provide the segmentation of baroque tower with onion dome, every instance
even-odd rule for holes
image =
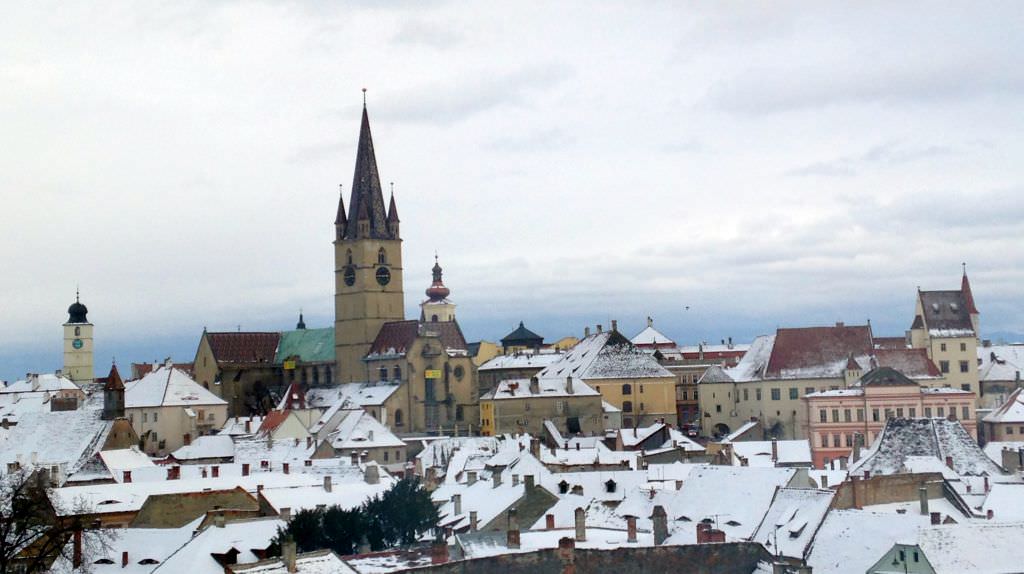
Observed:
[[[421,322],[455,321],[455,303],[447,299],[451,291],[443,284],[442,275],[442,269],[435,254],[435,264],[432,269],[433,278],[431,286],[425,292],[428,298],[421,303]]]
[[[396,203],[392,192],[389,206],[385,207],[366,107],[364,100],[353,182],[347,211],[340,197],[335,226],[335,349],[337,382],[344,383],[369,380],[367,367],[363,359],[384,323],[404,320],[404,307],[401,241]]]
[[[63,361],[62,374],[74,382],[80,384],[93,382],[95,378],[93,356],[93,325],[87,319],[88,308],[80,300],[78,292],[76,290],[76,300],[68,309],[69,320],[63,325],[64,342],[63,347]]]

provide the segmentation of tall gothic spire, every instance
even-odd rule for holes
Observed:
[[[387,215],[378,172],[367,110],[364,102],[354,175],[349,204],[348,222],[357,222],[364,218],[369,220],[368,231],[359,225],[350,225],[345,228],[344,239],[352,239],[366,237],[382,239],[393,239],[387,225]],[[339,209],[343,208],[339,203]]]
[[[980,314],[976,307],[966,270],[966,263],[963,264],[963,274],[962,278],[961,291],[965,301],[968,313],[971,314]]]

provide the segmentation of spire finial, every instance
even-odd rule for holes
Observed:
[[[365,88],[362,88],[363,100],[363,104],[365,110],[366,107],[366,96],[367,88],[363,87]]]
[[[79,286],[80,285],[76,284],[76,303],[79,303],[80,301],[80,297]]]
[[[963,275],[967,276],[966,275],[966,262],[962,262],[961,265],[962,265],[962,269]]]
[[[394,182],[392,181],[393,182],[389,182],[390,189],[390,193],[393,198],[394,194]]]

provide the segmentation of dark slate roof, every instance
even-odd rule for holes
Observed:
[[[115,364],[112,366],[104,385],[103,390],[124,390],[125,388],[123,382]]]
[[[898,371],[890,367],[878,367],[863,375],[860,380],[861,384],[865,386],[910,386],[919,387],[918,383],[910,379]]]
[[[847,361],[850,356],[858,356],[871,355],[873,348],[870,326],[853,326],[837,325],[828,327],[782,328],[778,329],[766,371],[766,377],[777,377],[784,371],[792,371],[813,368],[841,361]]]
[[[939,418],[921,419],[889,418],[882,433],[865,457],[851,468],[851,474],[867,470],[874,474],[896,474],[902,472],[908,456],[934,457],[944,465],[947,456],[952,457],[953,471],[961,475],[977,475],[986,474],[993,476],[1004,474],[1001,468],[989,459],[970,435],[959,422]]]
[[[280,333],[274,332],[208,332],[206,334],[213,353],[216,360],[221,363],[273,363],[280,338]]]
[[[358,237],[359,219],[368,218],[370,224],[369,237],[380,239],[394,239],[388,230],[386,206],[384,202],[369,123],[367,110],[364,105],[363,111],[350,199],[347,225],[343,239],[354,239]],[[342,208],[339,202],[339,210]]]
[[[970,319],[969,306],[962,292],[963,291],[921,291],[920,295],[924,316],[924,322],[929,330],[937,330],[957,332],[964,331],[973,331],[973,326]]]
[[[524,324],[521,320],[517,329],[516,329],[501,339],[502,344],[506,346],[518,344],[522,344],[543,343],[543,337],[525,328]]]
[[[426,334],[437,334],[446,350],[453,350],[466,351],[468,346],[458,323],[454,321],[442,321],[425,323],[415,320],[387,322],[381,328],[370,348],[368,355],[379,355],[404,354],[418,336],[422,324]]]
[[[938,377],[941,373],[933,361],[928,357],[926,349],[875,349],[875,357],[879,366],[892,368],[909,377],[919,378],[924,377]]]

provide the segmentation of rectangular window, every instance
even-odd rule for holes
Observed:
[[[843,414],[843,418],[844,422],[851,422],[852,420],[852,416],[851,409],[844,409]]]
[[[858,408],[856,411],[856,418],[857,422],[864,422],[864,409]]]
[[[799,398],[799,389],[797,388],[790,388],[789,391],[789,397],[792,401]]]
[[[781,392],[779,388],[772,388],[771,391],[771,398],[773,401],[777,401],[781,399]]]
[[[893,418],[893,410],[889,408],[885,408],[885,419],[886,421],[892,418]]]
[[[639,386],[640,393],[643,393],[644,391],[644,386],[642,385]]]
[[[840,434],[833,434],[832,437],[832,446],[837,448],[841,446],[840,438]]]
[[[158,422],[158,412],[154,412],[153,415],[153,421],[154,423]]]
[[[941,417],[939,418],[945,417],[945,412],[944,407],[940,406],[941,407],[937,407],[937,417]]]
[[[962,390],[970,392],[971,391],[971,387],[969,383],[965,383],[961,385],[961,388]]]
[[[927,418],[932,418],[932,411],[931,407],[924,407],[924,417]]]
[[[814,393],[815,392],[815,388],[813,387],[806,387],[805,390],[805,395],[808,394]]]
[[[948,373],[950,372],[950,368],[949,361],[947,360],[943,360],[939,362],[940,364],[940,371],[943,373]]]
[[[1014,430],[1013,427],[1006,427],[1006,434],[1008,435],[1012,435],[1014,434]]]
[[[147,412],[143,412],[142,415],[142,421],[143,423],[147,423],[148,421],[148,414]]]
[[[969,371],[969,362],[964,360],[960,360],[959,363],[960,372],[963,373],[968,373]]]
[[[827,421],[827,411],[824,409],[820,409],[819,412],[819,418],[821,423],[826,423]]]
[[[960,351],[962,352],[966,352],[967,348],[967,347],[966,343],[961,342],[960,345]]]
[[[388,462],[389,460],[389,455],[390,453],[388,451],[384,451],[384,462]]]
[[[759,387],[758,389],[755,389],[755,397],[757,401],[761,401],[762,399],[762,391]]]
[[[909,418],[916,418],[916,407],[909,407]]]
[[[942,352],[946,352],[947,348],[947,347],[946,343],[941,343],[940,346],[940,351]]]
[[[693,390],[693,400],[696,401],[698,400],[698,392],[695,388],[695,390]]]
[[[898,407],[896,410],[896,416],[900,418],[903,418],[903,409],[902,407]]]
[[[846,434],[844,435],[845,439],[845,446],[848,447],[853,447],[853,438],[852,434]]]
[[[839,410],[837,409],[832,409],[832,422],[837,423],[839,422]]]
[[[873,409],[872,410],[872,421],[875,422],[880,422],[879,411],[879,409],[875,408]]]
[[[748,401],[749,399],[749,389],[745,389],[747,388],[743,389],[743,399],[744,401]]]
[[[719,404],[720,405],[716,405],[716,411],[717,413],[721,413],[722,411],[721,405]]]
[[[962,419],[965,420],[969,420],[970,418],[970,408],[965,406],[961,408]]]

